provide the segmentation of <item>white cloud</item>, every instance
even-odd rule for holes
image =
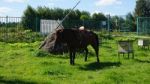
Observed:
[[[98,6],[107,6],[115,4],[119,5],[123,3],[122,2],[121,0],[99,0],[95,3],[97,7]]]
[[[5,15],[10,12],[12,11],[12,9],[7,7],[0,7],[0,15]]]
[[[4,0],[5,2],[14,3],[23,3],[29,0]]]

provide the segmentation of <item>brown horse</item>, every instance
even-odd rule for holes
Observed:
[[[56,31],[56,39],[54,47],[54,49],[58,47],[60,44],[65,43],[66,43],[69,51],[70,57],[70,64],[73,65],[74,65],[75,55],[77,51],[77,50],[82,49],[86,51],[86,54],[85,61],[87,61],[88,50],[87,47],[89,45],[91,45],[94,49],[96,53],[97,58],[97,62],[99,62],[99,56],[98,58],[99,50],[99,42],[97,34],[94,33],[94,32],[87,30],[83,29],[85,30],[71,29],[60,29]]]

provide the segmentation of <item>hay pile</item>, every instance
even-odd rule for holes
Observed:
[[[52,33],[47,36],[47,38],[45,38],[45,39],[40,46],[39,49],[42,49],[44,51],[55,54],[60,54],[64,52],[67,52],[68,51],[67,46],[66,44],[61,44],[58,46],[54,48],[56,39],[56,31]]]

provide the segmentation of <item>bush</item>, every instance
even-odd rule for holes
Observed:
[[[39,33],[35,32],[30,31],[32,30],[26,30],[22,29],[18,28],[20,29],[14,28],[10,28],[6,30],[6,28],[2,28],[4,29],[0,28],[0,41],[5,42],[11,43],[22,42],[31,42],[40,41],[44,39],[44,36]]]

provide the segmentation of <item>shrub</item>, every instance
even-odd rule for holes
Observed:
[[[11,43],[22,42],[31,42],[40,41],[44,39],[44,36],[37,32],[33,32],[30,30],[25,30],[21,28],[22,29],[12,28],[8,28],[10,29],[5,30],[7,29],[0,29],[0,41],[5,42]]]

